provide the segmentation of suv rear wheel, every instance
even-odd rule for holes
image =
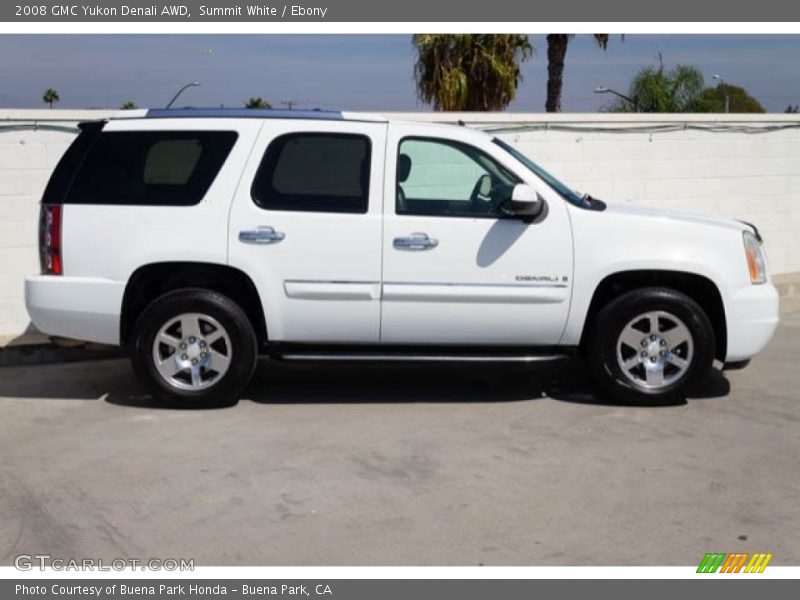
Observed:
[[[589,346],[589,366],[595,380],[604,392],[618,399],[643,404],[667,404],[682,400],[682,392],[688,384],[706,375],[712,366],[715,349],[715,340],[712,326],[705,312],[695,301],[680,292],[665,288],[643,288],[623,294],[603,307],[597,315]]]
[[[252,325],[243,310],[229,298],[216,292],[200,289],[183,289],[167,293],[154,301],[144,310],[135,325],[132,352],[132,361],[136,374],[158,399],[169,405],[177,407],[200,407],[223,406],[235,404],[251,379],[256,365],[257,355],[257,341]]]

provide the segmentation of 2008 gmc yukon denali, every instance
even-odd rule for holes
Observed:
[[[44,333],[129,347],[136,372],[162,401],[179,405],[233,404],[251,379],[260,352],[283,359],[537,361],[580,352],[605,394],[653,404],[674,398],[691,381],[707,373],[715,359],[740,366],[766,346],[778,323],[778,295],[770,282],[759,233],[754,226],[737,221],[612,205],[574,192],[504,141],[466,127],[395,122],[374,115],[311,111],[177,109],[128,111],[108,121],[87,122],[56,168],[42,198],[40,233],[41,274],[26,279],[26,303],[34,324]]]

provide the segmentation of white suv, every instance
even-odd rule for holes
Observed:
[[[770,283],[760,237],[754,226],[737,221],[610,205],[574,192],[505,142],[466,127],[396,122],[372,115],[311,111],[177,109],[128,111],[109,121],[87,122],[53,173],[42,200],[40,241],[42,273],[26,280],[26,303],[34,325],[47,334],[129,347],[136,372],[162,401],[186,406],[234,403],[251,379],[259,352],[281,359],[539,361],[576,353],[583,355],[601,389],[614,396],[648,402],[671,400],[691,381],[707,373],[714,359],[739,367],[766,346],[778,324],[778,294]]]

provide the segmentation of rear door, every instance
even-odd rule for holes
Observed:
[[[380,319],[381,223],[386,122],[299,120],[266,120],[244,172],[233,202],[229,223],[229,263],[248,274],[254,281],[263,303],[270,341],[331,343],[373,343],[379,340]]]

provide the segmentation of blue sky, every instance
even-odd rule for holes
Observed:
[[[331,108],[371,110],[426,110],[415,96],[412,71],[414,52],[409,35],[0,35],[0,107],[42,107],[41,94],[47,86],[57,89],[61,97],[60,108],[115,107],[130,99],[140,106],[163,106],[181,84],[198,78],[203,87],[188,90],[178,104],[205,106],[240,106],[249,96],[262,96],[277,106],[281,101],[296,100],[301,108]],[[800,104],[800,35],[642,35],[612,36],[607,52],[597,48],[588,34],[573,39],[568,52],[562,105],[564,112],[596,111],[611,99],[591,92],[599,85],[625,91],[632,75],[643,66],[654,64],[660,51],[667,66],[680,63],[696,65],[704,74],[708,85],[717,72],[728,82],[746,87],[770,112],[782,112],[788,104]],[[546,80],[546,44],[544,35],[531,35],[537,54],[523,65],[524,80],[509,111],[543,111]]]

